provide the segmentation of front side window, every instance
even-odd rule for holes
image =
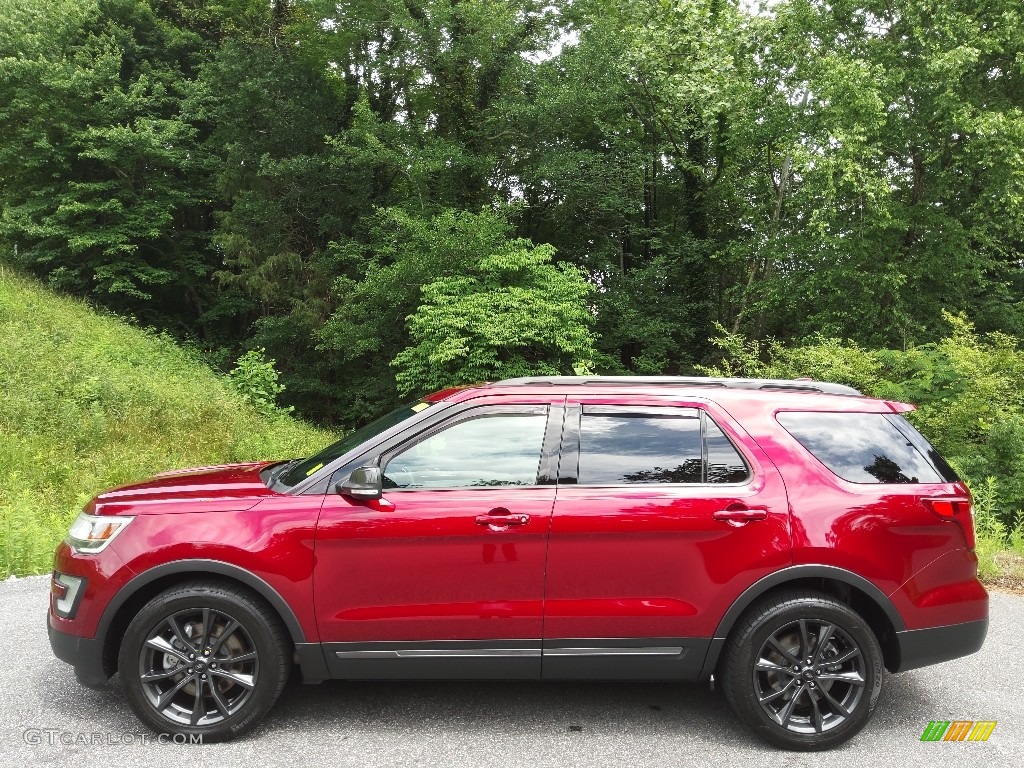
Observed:
[[[580,450],[578,483],[582,485],[713,483],[744,482],[749,476],[749,470],[733,445],[714,422],[696,409],[658,409],[664,412],[631,413],[626,410],[584,407],[580,425]]]
[[[783,412],[778,414],[778,420],[805,448],[838,477],[854,483],[897,484],[937,483],[944,482],[938,471],[915,446],[911,440],[883,413],[867,413]]]
[[[391,458],[385,467],[383,481],[385,489],[410,489],[490,487],[536,485],[546,420],[545,413],[525,414],[492,414],[461,421],[418,442]]]

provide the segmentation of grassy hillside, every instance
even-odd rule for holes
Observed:
[[[332,436],[287,416],[267,417],[256,413],[219,375],[173,341],[98,312],[82,302],[58,296],[0,266],[0,576],[46,571],[50,565],[53,549],[84,502],[99,490],[168,469],[206,464],[308,455],[328,442]]]

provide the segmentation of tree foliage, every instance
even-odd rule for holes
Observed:
[[[422,287],[422,304],[408,319],[413,344],[398,354],[392,364],[398,370],[397,381],[402,392],[431,391],[458,384],[537,374],[572,374],[574,370],[589,366],[595,355],[593,334],[588,330],[593,321],[586,300],[594,290],[577,267],[567,264],[552,266],[554,250],[550,245],[531,248],[526,241],[511,241],[501,250],[486,256],[461,275],[441,278]]]
[[[211,273],[205,254],[211,191],[196,127],[182,113],[190,88],[189,75],[203,46],[199,36],[160,17],[146,0],[91,0],[83,3],[4,0],[0,8],[8,29],[0,35],[0,225],[0,237],[19,246],[19,261],[47,275],[52,283],[75,292],[88,293],[148,319],[162,318],[170,326],[195,320],[201,304],[197,285]]]
[[[247,350],[264,349],[280,370],[283,402],[309,418],[346,425],[395,405],[400,393],[456,379],[559,370],[586,358],[599,373],[687,373],[716,359],[715,324],[748,340],[803,349],[818,335],[848,339],[865,349],[924,350],[949,335],[943,311],[966,318],[981,333],[1024,334],[1022,263],[1024,221],[1024,17],[1016,0],[780,0],[764,7],[728,0],[0,0],[0,245],[5,256],[56,285],[194,342],[225,368]],[[501,271],[490,261],[499,254],[551,259]]]

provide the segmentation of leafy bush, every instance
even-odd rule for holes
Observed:
[[[275,360],[266,360],[266,352],[263,347],[247,352],[237,359],[236,367],[227,375],[233,386],[258,412],[266,416],[272,416],[280,410],[289,413],[293,411],[292,407],[278,409],[277,398],[286,388],[278,382],[279,374],[275,366]]]
[[[307,455],[331,440],[331,436],[279,412],[261,412],[200,360],[197,354],[176,345],[168,337],[135,328],[112,316],[100,315],[82,302],[54,296],[33,282],[15,277],[6,269],[0,276],[0,439],[0,576],[45,571],[50,565],[53,549],[84,502],[104,488],[136,480],[170,468]]]

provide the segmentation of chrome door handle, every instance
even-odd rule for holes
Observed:
[[[501,508],[497,508],[486,514],[477,515],[475,521],[477,525],[483,525],[495,527],[506,527],[527,525],[530,521],[530,516],[525,514],[511,514],[507,509]]]
[[[766,520],[767,516],[767,509],[735,508],[731,507],[723,510],[718,510],[712,513],[713,519],[727,522],[734,525],[742,525],[752,521]]]

